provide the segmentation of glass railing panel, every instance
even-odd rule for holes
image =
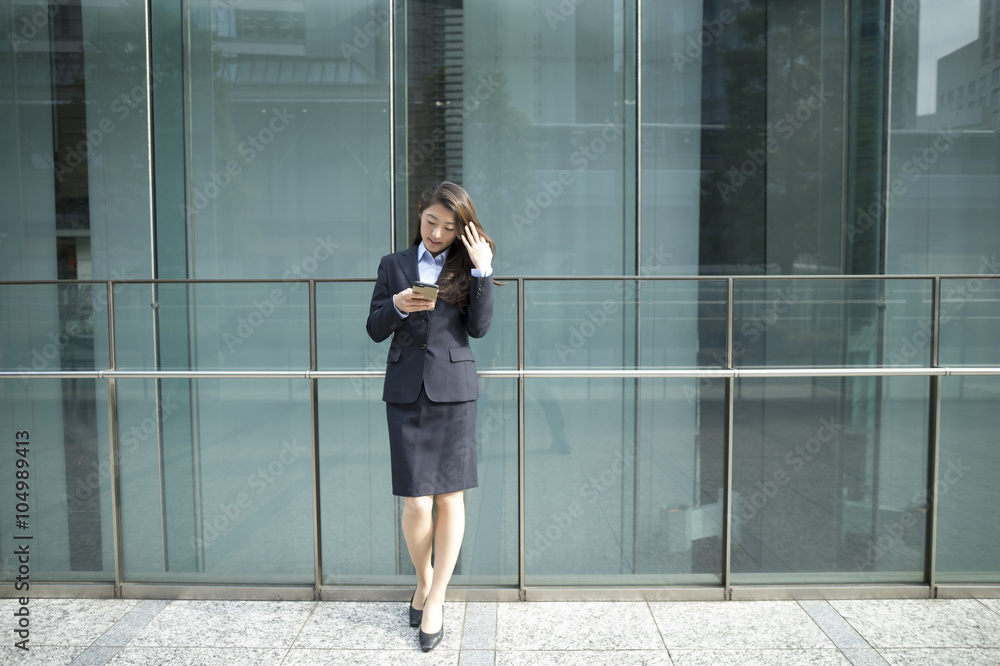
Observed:
[[[724,381],[708,387],[695,398],[686,389],[689,379],[626,379],[530,378],[525,381],[525,554],[526,582],[530,585],[660,585],[717,584],[721,581],[723,524]]]
[[[733,356],[735,366],[741,368],[820,367],[890,367],[903,366],[926,367],[930,362],[930,339],[913,345],[912,334],[931,320],[932,280],[828,279],[795,279],[753,280],[736,280],[734,288]]]
[[[125,582],[190,584],[310,584],[314,581],[312,467],[308,381],[302,380],[268,379],[118,379],[118,430],[121,465],[121,491],[124,574]]]
[[[605,280],[529,281],[525,288],[525,367],[529,369],[630,369],[719,367],[719,354],[725,352],[725,280],[667,280]]]
[[[309,335],[308,284],[301,282],[247,282],[243,283],[202,283],[120,284],[115,286],[116,363],[118,370],[304,370],[309,368]]]
[[[1000,495],[997,479],[1000,475],[1000,454],[996,434],[1000,429],[1000,376],[954,376],[942,378],[941,438],[938,470],[937,581],[944,583],[995,584],[1000,580],[1000,515],[996,510]]]
[[[941,279],[940,328],[940,366],[1000,366],[1000,351],[996,342],[1000,339],[1000,279],[972,278]]]
[[[926,518],[928,380],[923,377],[828,377],[824,378],[738,379],[734,419],[732,580],[734,584],[795,584],[918,583],[924,579]]]
[[[3,434],[0,462],[5,501],[0,504],[0,533],[4,534],[0,582],[13,584],[20,571],[17,552],[27,552],[29,558],[27,583],[52,582],[114,582],[114,542],[111,512],[111,477],[106,381],[94,379],[17,379],[0,379],[0,430]]]
[[[74,283],[56,284],[0,284],[0,371],[22,371],[95,370],[108,368],[108,339],[107,288],[105,283]]]

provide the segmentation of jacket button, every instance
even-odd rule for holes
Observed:
[[[421,350],[423,350],[427,348],[427,345],[425,344],[421,344],[420,347]]]
[[[424,315],[422,318],[423,321],[426,322],[428,321],[428,316]]]

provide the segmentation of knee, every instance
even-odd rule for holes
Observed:
[[[425,496],[421,497],[404,497],[404,514],[416,516],[430,515],[432,511],[434,498],[431,496]]]
[[[439,510],[443,508],[447,509],[460,507],[464,507],[464,491],[458,491],[450,493],[435,495]]]

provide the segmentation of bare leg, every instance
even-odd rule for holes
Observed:
[[[433,521],[432,516],[433,496],[405,497],[401,525],[408,551],[416,571],[417,579],[417,586],[413,601],[413,607],[418,610],[423,608],[424,600],[430,592],[434,575],[431,563],[433,533]]]
[[[432,635],[441,629],[443,618],[443,606],[446,590],[453,572],[461,547],[464,535],[465,523],[464,491],[457,491],[452,493],[436,495],[437,507],[437,523],[434,535],[435,570],[430,591],[425,604],[421,630]]]

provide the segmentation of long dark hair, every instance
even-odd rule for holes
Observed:
[[[447,181],[442,181],[425,189],[416,207],[417,229],[412,245],[417,245],[422,241],[421,228],[421,217],[426,208],[438,203],[451,211],[454,216],[459,237],[464,236],[469,223],[473,224],[481,238],[485,239],[495,255],[496,251],[496,244],[485,232],[477,216],[472,200],[466,191],[457,184]],[[458,306],[460,311],[464,312],[468,304],[471,281],[471,270],[474,265],[463,242],[457,237],[450,247],[447,258],[437,282],[439,290],[438,298],[450,304]]]

